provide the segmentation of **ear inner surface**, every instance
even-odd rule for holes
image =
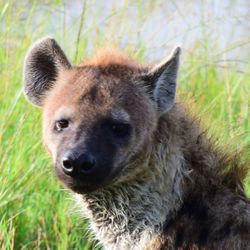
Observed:
[[[153,99],[156,103],[160,113],[162,113],[166,112],[170,110],[174,104],[176,93],[177,77],[179,65],[179,59],[180,51],[181,51],[180,47],[177,47],[174,51],[170,57],[170,58],[155,66],[148,74],[148,79],[150,79],[152,87],[153,87]]]
[[[60,70],[67,69],[71,68],[71,65],[63,52],[60,47],[54,39],[49,38],[45,38],[35,43],[28,52],[25,59],[24,68],[24,90],[27,97],[32,103],[36,105],[41,106],[43,97],[46,93],[52,86],[56,79]]]

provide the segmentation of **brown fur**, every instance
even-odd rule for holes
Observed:
[[[229,155],[221,150],[212,140],[207,138],[205,133],[200,130],[199,123],[186,112],[182,113],[179,117],[175,114],[180,113],[175,110],[173,116],[165,117],[165,120],[159,128],[159,132],[162,136],[165,130],[169,132],[164,134],[167,137],[173,134],[178,138],[182,140],[184,156],[188,167],[189,175],[183,179],[183,190],[185,190],[182,205],[174,217],[166,221],[162,235],[151,242],[152,246],[146,249],[249,249],[250,231],[250,202],[246,197],[243,190],[243,181],[247,176],[248,162],[241,163],[237,154],[233,154]]]
[[[227,153],[208,137],[195,117],[187,111],[182,103],[174,102],[179,52],[178,48],[168,60],[154,67],[139,65],[122,54],[113,51],[103,52],[93,59],[84,61],[79,67],[69,67],[69,63],[63,63],[50,74],[54,77],[47,79],[48,85],[39,82],[41,73],[39,64],[34,66],[31,71],[26,67],[27,75],[25,84],[35,103],[43,106],[43,132],[44,142],[53,157],[57,176],[65,185],[77,193],[77,199],[86,216],[91,219],[91,226],[96,236],[107,249],[250,249],[250,203],[243,192],[243,182],[247,172],[248,164],[240,161],[237,155]],[[88,178],[84,175],[73,177],[64,173],[61,168],[61,159],[66,149],[74,150],[75,156],[91,150],[100,161],[97,174]],[[114,138],[110,130],[110,123],[118,120],[131,126],[130,134],[123,138]],[[70,122],[70,127],[60,134],[54,131],[55,121],[67,118]],[[41,92],[32,92],[36,87],[31,80],[35,78]],[[45,55],[38,49],[44,47],[39,44],[35,48],[35,53]],[[50,51],[47,62],[55,65]],[[32,50],[27,58],[33,58]],[[46,44],[52,44],[47,39]],[[29,60],[26,64],[31,65]]]
[[[91,66],[108,67],[111,65],[122,65],[130,68],[131,67],[135,68],[136,70],[139,66],[139,64],[138,64],[127,55],[118,50],[114,48],[108,47],[106,47],[97,52],[93,57],[86,59],[82,62],[80,66],[84,66],[86,65]]]

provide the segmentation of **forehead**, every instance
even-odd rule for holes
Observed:
[[[45,109],[49,109],[49,113],[53,113],[59,110],[67,112],[71,109],[84,111],[91,109],[93,113],[100,111],[110,110],[112,107],[114,115],[121,116],[121,115],[125,116],[125,112],[119,111],[119,107],[123,107],[124,110],[137,106],[136,104],[139,100],[138,96],[140,95],[141,90],[133,81],[133,74],[132,70],[114,69],[108,70],[104,68],[94,67],[80,67],[68,71],[62,72],[59,77],[53,89],[45,100]]]

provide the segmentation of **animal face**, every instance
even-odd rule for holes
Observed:
[[[149,140],[156,123],[155,114],[153,104],[149,97],[132,80],[112,75],[107,75],[102,69],[93,66],[73,69],[61,76],[59,82],[54,89],[45,100],[43,129],[44,139],[45,143],[52,154],[54,159],[57,175],[64,183],[75,191],[80,192],[91,190],[110,183],[118,177],[129,162],[130,158],[136,154],[145,143]]]
[[[175,89],[176,70],[178,63],[178,50],[170,60],[152,69],[140,67],[121,58],[114,54],[109,54],[110,59],[103,61],[103,59],[96,63],[89,63],[76,67],[72,67],[58,45],[54,40],[48,38],[37,43],[27,54],[24,71],[24,83],[26,95],[31,102],[43,107],[43,137],[45,145],[52,156],[57,177],[68,187],[78,193],[91,192],[114,183],[122,178],[126,181],[126,175],[133,179],[140,170],[140,165],[144,165],[142,156],[148,153],[146,149],[150,144],[160,116],[163,112],[167,112],[172,106],[174,101]],[[164,72],[166,67],[174,72],[167,77]],[[168,94],[164,98],[161,97],[162,93]],[[169,85],[166,89],[166,81],[169,81]],[[142,160],[138,164],[138,159]],[[137,165],[133,165],[136,160]],[[164,88],[160,85],[164,84]]]

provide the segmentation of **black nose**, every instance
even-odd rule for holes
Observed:
[[[85,153],[77,155],[70,152],[68,152],[62,157],[61,164],[62,168],[65,174],[70,175],[74,174],[75,173],[89,174],[93,171],[96,164],[96,160],[95,159],[91,153]]]

